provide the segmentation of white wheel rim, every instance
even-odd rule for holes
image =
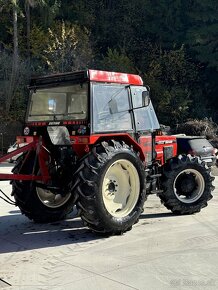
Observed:
[[[41,202],[46,206],[50,208],[57,208],[65,204],[69,199],[71,195],[71,193],[69,193],[64,196],[63,196],[60,194],[55,194],[48,190],[41,188],[37,187],[36,190],[38,196]]]
[[[201,173],[198,171],[194,169],[184,169],[186,170],[181,171],[174,181],[174,194],[176,195],[177,199],[184,203],[188,203],[186,204],[192,203],[198,200],[202,195],[204,191],[205,186],[205,182],[203,177]],[[188,178],[192,177],[193,181],[191,185],[192,188],[193,186],[193,190],[190,190],[190,192],[183,192],[178,188],[180,187],[179,178],[180,178],[185,185],[186,182],[188,186]]]
[[[132,211],[136,204],[138,200],[140,192],[140,181],[138,173],[134,165],[130,161],[123,159],[121,159],[114,162],[107,170],[104,177],[102,187],[102,192],[104,204],[108,212],[114,217],[121,218],[126,216]]]

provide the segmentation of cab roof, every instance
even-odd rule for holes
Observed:
[[[143,85],[143,82],[140,76],[132,74],[123,73],[113,72],[104,71],[92,70],[88,70],[89,75],[89,79],[92,81],[104,82],[115,83],[125,84],[134,85]]]
[[[140,76],[132,74],[114,72],[95,70],[88,70],[76,72],[62,73],[44,76],[31,78],[29,89],[36,88],[40,88],[54,86],[58,86],[61,84],[66,84],[84,82],[89,81],[109,83],[114,83],[131,85],[135,85],[142,86],[143,84],[142,78]]]

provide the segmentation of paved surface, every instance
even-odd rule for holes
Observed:
[[[138,224],[133,227],[132,231],[128,232],[122,236],[116,236],[108,238],[100,238],[83,227],[81,220],[72,216],[66,221],[44,225],[37,225],[22,216],[17,208],[0,201],[0,289],[41,290],[87,290],[123,290],[138,289],[142,290],[163,289],[218,289],[218,176],[215,181],[217,188],[214,192],[214,198],[209,202],[209,206],[196,215],[188,216],[174,216],[161,205],[157,197],[151,196],[145,205],[145,211]],[[1,182],[1,189],[9,193],[11,188],[8,182]],[[6,166],[0,170],[7,171],[11,168]]]

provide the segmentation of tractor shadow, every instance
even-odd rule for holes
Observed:
[[[83,226],[81,219],[77,217],[74,211],[66,220],[45,224],[38,224],[31,221],[21,214],[19,210],[10,210],[7,215],[0,217],[0,254],[6,253],[26,251],[36,249],[56,247],[60,246],[87,243],[94,243],[99,240],[106,239],[107,237],[99,235],[90,231],[90,230]],[[170,212],[165,213],[145,213],[140,216],[140,220],[143,220],[146,224],[150,219],[174,217],[175,215]]]
[[[143,220],[146,219],[144,220],[149,219],[153,219],[170,217],[181,216],[176,214],[175,214],[171,212],[167,212],[165,213],[150,213],[146,214],[146,213],[140,215],[140,220],[143,219]]]
[[[75,213],[73,213],[65,220],[52,223],[44,224],[37,224],[29,220],[21,214],[19,210],[11,210],[8,215],[4,216],[0,216],[0,254],[7,253],[37,249],[54,247],[90,242],[94,243],[95,242],[106,237],[99,236],[93,233],[83,226],[81,219],[75,216]]]

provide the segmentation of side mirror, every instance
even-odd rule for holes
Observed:
[[[150,102],[150,98],[149,91],[143,91],[142,94],[142,106],[145,107],[149,106]]]

